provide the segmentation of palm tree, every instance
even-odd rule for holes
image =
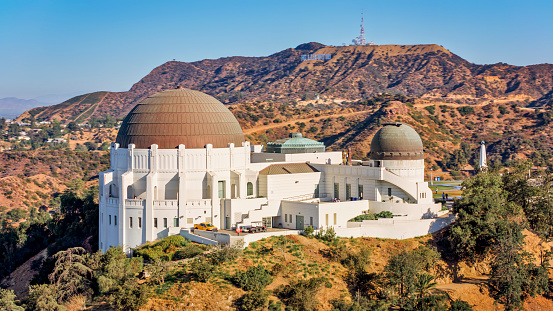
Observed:
[[[425,295],[429,293],[430,289],[434,288],[437,284],[437,283],[432,281],[436,278],[434,276],[427,273],[417,274],[417,279],[415,283],[415,285],[419,294],[419,298],[421,298],[425,296]]]

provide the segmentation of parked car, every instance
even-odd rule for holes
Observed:
[[[253,233],[262,232],[266,232],[267,230],[266,226],[263,225],[262,222],[252,222],[251,226],[249,227],[242,228],[243,232]]]
[[[212,231],[216,232],[218,229],[218,228],[214,226],[210,223],[199,223],[201,224],[196,224],[194,225],[194,229],[208,231]]]

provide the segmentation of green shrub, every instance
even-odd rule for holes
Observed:
[[[248,311],[260,310],[264,309],[267,305],[268,299],[268,294],[266,291],[262,291],[254,291],[246,294],[240,299],[239,306],[239,310]]]
[[[449,311],[473,311],[473,309],[468,302],[457,299],[459,300],[452,301],[448,310]]]
[[[305,228],[304,227],[303,234],[304,235],[311,238],[312,237],[314,232],[314,228],[311,226],[309,226]]]
[[[197,245],[193,244],[190,244],[178,250],[174,253],[173,259],[176,260],[191,258],[192,258],[204,252],[203,248]]]
[[[435,113],[435,108],[436,108],[433,104],[432,106],[428,106],[424,107],[431,115],[434,115]]]
[[[460,116],[465,116],[473,113],[474,112],[474,108],[470,106],[462,106],[457,108],[458,112],[462,115]]]
[[[149,291],[148,293],[147,287],[143,285],[141,286],[134,282],[129,282],[125,284],[120,288],[107,298],[108,302],[111,306],[117,310],[126,311],[138,310],[142,306],[148,301]]]
[[[255,291],[259,291],[263,289],[272,282],[271,272],[270,272],[260,265],[254,267],[250,267],[247,271],[243,272],[239,272],[234,276],[233,280],[235,284],[245,290],[249,291],[253,290]]]
[[[296,281],[292,281],[289,285],[281,286],[276,289],[276,295],[288,306],[295,308],[295,309],[308,311],[315,310],[318,305],[318,301],[315,296],[321,285],[325,283],[325,278],[312,278],[310,279],[300,279]]]
[[[334,241],[336,238],[336,234],[335,230],[331,227],[330,227],[326,229],[327,230],[323,229],[319,230],[316,234],[315,237],[320,240],[330,242]]]
[[[222,264],[227,262],[231,262],[235,260],[239,257],[242,252],[241,246],[235,245],[232,246],[228,245],[224,245],[215,251],[210,254],[209,255],[210,260],[211,258],[213,264],[217,265]]]
[[[190,269],[189,269],[193,279],[200,282],[206,282],[210,280],[213,276],[216,270],[216,268],[210,261],[205,258],[199,258],[192,261],[190,265]]]

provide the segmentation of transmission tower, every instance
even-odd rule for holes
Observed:
[[[364,23],[363,17],[363,13],[362,13],[360,33],[360,36],[352,40],[353,44],[356,45],[366,45],[366,41],[364,31],[363,21]]]

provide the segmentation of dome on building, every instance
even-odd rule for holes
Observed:
[[[325,152],[325,147],[324,143],[315,141],[311,139],[304,138],[301,133],[292,133],[288,136],[291,138],[281,139],[267,144],[266,151],[268,153],[282,153],[286,154],[295,153],[306,153],[321,152]]]
[[[121,147],[125,148],[130,144],[135,144],[136,148],[144,149],[148,148],[153,144],[157,144],[159,149],[170,149],[175,148],[182,144],[189,148],[203,148],[207,144],[212,144],[214,148],[224,148],[230,143],[240,146],[245,141],[242,130],[237,120],[224,104],[213,97],[201,92],[182,88],[177,88],[156,93],[134,107],[124,120],[118,133],[116,141]]]
[[[423,147],[422,140],[416,131],[410,126],[406,124],[397,122],[393,122],[391,123],[385,123],[381,129],[375,134],[371,143],[370,159],[375,160],[419,160],[424,158]]]

